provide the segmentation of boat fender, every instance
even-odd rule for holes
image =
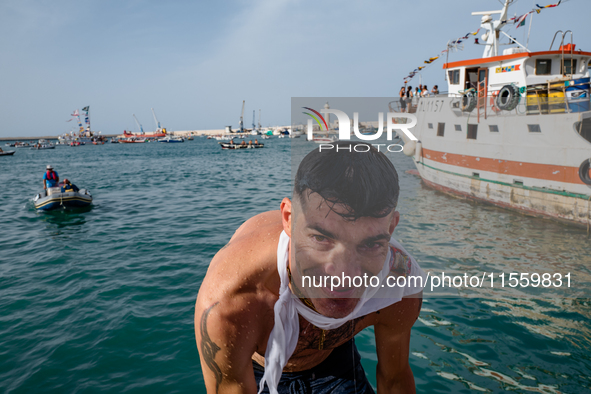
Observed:
[[[422,144],[420,140],[416,142],[415,155],[415,161],[418,162],[419,162],[422,156]]]
[[[498,113],[501,110],[496,106],[496,102],[499,92],[500,91],[495,91],[494,93],[493,91],[490,101],[491,110]]]
[[[461,110],[464,112],[471,112],[475,109],[477,102],[477,101],[476,97],[472,91],[467,91],[469,92],[464,93],[461,100]]]
[[[498,93],[496,100],[496,105],[500,110],[507,111],[511,111],[515,109],[520,102],[521,96],[517,87],[513,85],[504,85]]]
[[[589,174],[589,172],[591,164],[591,158],[582,162],[582,163],[579,168],[579,176],[582,182],[586,184],[591,186],[591,178]]]
[[[404,144],[403,151],[403,153],[407,156],[413,156],[415,152],[416,148],[416,141],[412,140],[409,140],[408,142]]]

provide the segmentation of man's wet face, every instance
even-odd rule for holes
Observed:
[[[290,266],[294,282],[301,295],[311,300],[318,312],[328,317],[338,318],[346,316],[354,309],[366,288],[365,286],[356,287],[347,282],[331,289],[331,283],[336,284],[329,277],[363,277],[367,274],[367,284],[370,277],[379,274],[383,267],[389,249],[388,242],[397,223],[398,213],[394,211],[383,218],[364,217],[353,221],[344,218],[336,212],[346,212],[346,207],[336,205],[332,210],[318,194],[313,193],[309,197],[303,196],[303,204],[297,197],[292,204],[291,261]]]

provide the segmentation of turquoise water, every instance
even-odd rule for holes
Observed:
[[[282,198],[290,195],[290,154],[299,155],[316,147],[302,139],[265,140],[266,148],[239,152],[222,151],[214,140],[198,139],[181,144],[147,144],[62,147],[45,151],[18,149],[14,157],[0,157],[0,180],[4,186],[0,198],[0,391],[14,393],[57,392],[205,392],[193,330],[193,304],[210,260],[243,221],[260,212],[277,208]],[[502,297],[486,293],[426,298],[419,320],[413,329],[410,360],[418,392],[435,393],[511,390],[517,392],[581,392],[591,387],[590,299],[550,295],[544,299]],[[425,269],[464,270],[507,267],[522,272],[555,266],[578,273],[578,286],[591,285],[591,253],[586,231],[448,197],[422,186],[419,179],[405,172],[413,167],[411,160],[400,154],[389,154],[401,176],[400,223],[395,234]],[[62,212],[36,213],[31,199],[42,188],[41,177],[46,164],[52,164],[60,175],[91,191],[95,200],[91,210],[69,213]],[[375,386],[376,348],[369,328],[355,338],[371,383]]]

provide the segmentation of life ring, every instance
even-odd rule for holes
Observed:
[[[583,161],[580,166],[579,169],[579,176],[582,182],[586,184],[591,186],[591,178],[589,174],[589,172],[591,165],[591,159],[586,159],[588,160]]]
[[[477,100],[473,92],[471,91],[470,91],[463,94],[461,102],[461,110],[464,112],[471,112],[476,108]]]
[[[493,92],[490,101],[491,110],[498,113],[500,110],[496,105],[496,101],[499,93],[500,92],[497,91]]]
[[[513,85],[506,85],[501,88],[496,99],[496,106],[501,110],[507,111],[511,111],[515,109],[520,102],[521,96],[517,87]]]

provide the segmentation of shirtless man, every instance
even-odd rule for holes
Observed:
[[[213,259],[199,291],[195,314],[195,332],[207,393],[258,393],[260,380],[264,380],[264,393],[374,393],[362,368],[353,337],[366,327],[373,326],[376,340],[378,393],[415,393],[414,377],[408,362],[411,329],[420,312],[422,300],[422,288],[404,289],[405,298],[380,300],[382,306],[367,314],[353,313],[357,305],[363,305],[366,289],[351,287],[306,287],[305,276],[375,275],[381,272],[394,276],[402,271],[411,272],[422,272],[414,260],[391,246],[390,238],[399,221],[399,213],[395,210],[398,198],[398,178],[392,163],[373,147],[369,152],[313,151],[301,162],[295,179],[293,200],[284,197],[279,210],[259,214],[245,222]],[[305,311],[299,309],[297,314],[278,314],[292,298],[279,296],[282,289],[297,295]],[[322,330],[301,315],[319,315],[321,320],[347,320],[333,329]],[[266,368],[271,371],[271,365],[282,365],[277,354],[286,356],[277,386],[270,388]],[[295,323],[296,350],[269,351],[272,347],[280,348]],[[351,147],[360,143],[338,142],[339,147]],[[405,263],[401,265],[391,263],[399,260]]]

